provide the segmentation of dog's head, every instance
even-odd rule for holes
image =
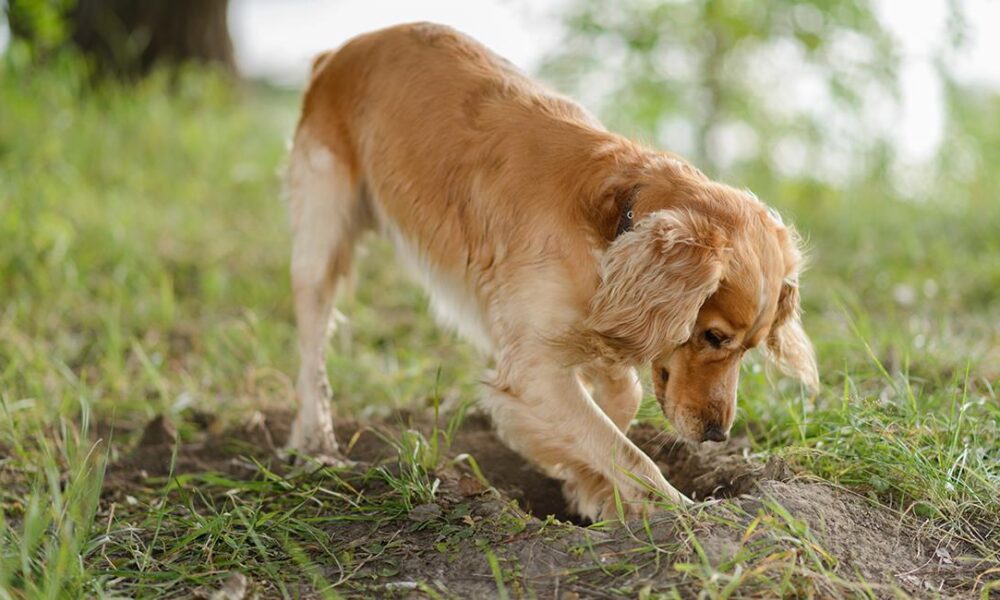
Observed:
[[[635,228],[616,237],[602,259],[602,280],[593,299],[587,325],[610,359],[635,364],[650,363],[657,397],[669,419],[683,436],[697,441],[725,439],[733,422],[741,357],[748,350],[761,344],[784,372],[797,377],[814,390],[819,382],[811,343],[803,331],[799,315],[798,275],[801,259],[797,235],[751,194],[700,178],[678,181],[674,179],[660,183],[653,181],[632,194]]]

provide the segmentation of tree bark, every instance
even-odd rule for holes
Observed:
[[[144,75],[157,64],[175,65],[187,62],[210,64],[235,73],[234,51],[228,29],[227,12],[229,0],[80,0],[63,2],[63,6],[48,4],[43,0],[7,0],[7,14],[13,36],[28,42],[37,59],[42,59],[60,46],[70,45],[76,47],[92,59],[99,72],[127,78]],[[59,29],[64,35],[53,34],[51,25],[53,14],[61,21]]]
[[[72,41],[79,48],[96,59],[99,67],[125,76],[142,75],[158,64],[179,64],[190,61],[216,65],[235,73],[235,63],[232,43],[229,35],[227,18],[228,0],[79,0],[72,16]]]

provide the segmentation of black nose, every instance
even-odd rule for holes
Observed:
[[[705,429],[702,441],[712,441],[721,442],[726,440],[728,436],[718,425],[711,425]]]

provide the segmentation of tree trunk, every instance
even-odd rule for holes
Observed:
[[[79,0],[71,18],[72,40],[79,48],[97,60],[99,68],[127,76],[146,74],[156,64],[178,64],[190,61],[217,65],[228,71],[235,72],[234,52],[227,25],[228,0]]]
[[[90,56],[99,72],[127,78],[144,75],[155,65],[166,64],[175,65],[190,61],[216,65],[229,72],[235,72],[234,54],[227,21],[228,0],[75,0],[54,4],[37,0],[8,0],[7,9],[12,35],[27,42],[37,59],[44,59],[49,52],[68,42]],[[52,22],[59,22],[54,30]]]

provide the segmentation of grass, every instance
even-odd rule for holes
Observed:
[[[70,63],[39,71],[5,70],[0,82],[0,598],[177,597],[216,589],[234,572],[245,573],[263,595],[332,597],[385,593],[407,557],[431,549],[440,560],[457,562],[466,550],[482,561],[484,580],[499,597],[531,595],[532,578],[513,550],[528,533],[581,559],[601,556],[601,527],[586,532],[547,520],[537,529],[514,509],[483,517],[461,502],[414,522],[413,509],[441,499],[440,475],[459,416],[426,435],[404,423],[392,439],[399,459],[367,472],[279,472],[246,454],[248,477],[177,468],[124,487],[106,478],[105,468],[126,459],[147,420],[164,413],[178,424],[181,442],[198,439],[198,414],[211,413],[221,429],[240,425],[259,410],[293,407],[294,338],[287,273],[288,234],[276,176],[297,108],[297,95],[249,86],[233,87],[203,72],[155,77],[135,87],[86,90]],[[878,181],[842,190],[813,182],[748,179],[760,196],[781,209],[809,239],[813,265],[804,278],[805,322],[816,343],[823,371],[823,391],[813,400],[754,360],[744,368],[737,434],[748,435],[754,455],[783,457],[802,475],[839,484],[972,545],[987,560],[998,561],[1000,510],[1000,260],[1000,205],[987,196],[897,199]],[[475,397],[480,364],[470,349],[429,322],[424,296],[404,279],[384,244],[370,243],[352,293],[340,305],[351,321],[333,338],[329,367],[340,413],[363,419],[383,418],[397,409],[465,405]],[[802,523],[776,505],[729,523],[747,542],[721,564],[704,551],[699,520],[682,521],[680,542],[669,544],[638,531],[614,557],[567,570],[565,585],[612,595],[682,597],[697,589],[714,598],[764,591],[778,595],[879,595],[856,578],[845,579]],[[429,597],[454,596],[444,583],[431,578],[403,584]],[[670,578],[633,585],[635,574],[667,567]],[[647,398],[641,418],[663,422],[654,402]],[[458,461],[479,473],[474,456]]]

